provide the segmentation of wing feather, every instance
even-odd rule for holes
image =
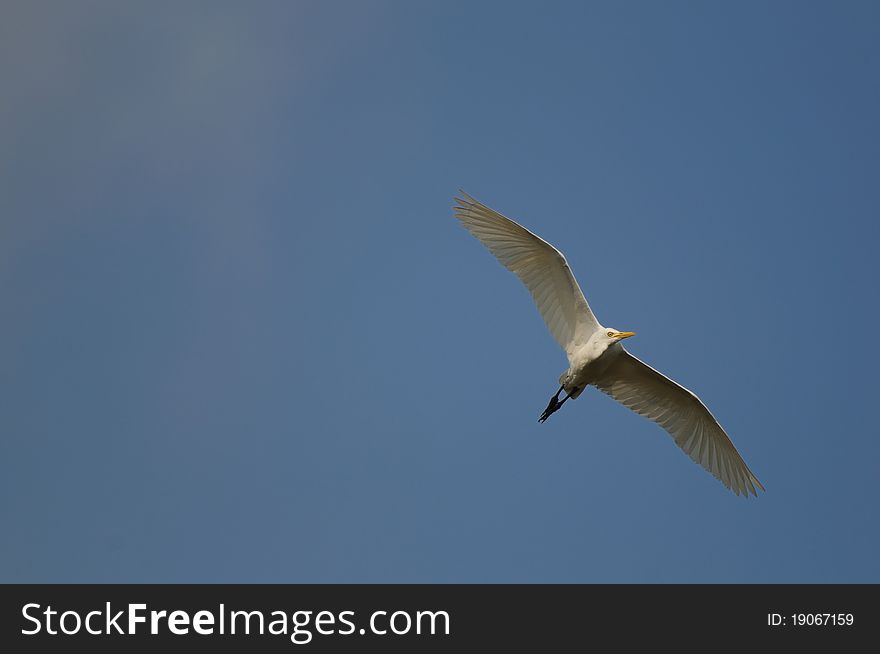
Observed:
[[[529,291],[551,334],[569,356],[600,327],[589,306],[563,254],[553,246],[525,228],[462,192],[463,198],[456,198],[455,216],[504,266],[517,275]]]
[[[598,388],[622,404],[643,416],[656,422],[666,430],[685,453],[711,473],[737,495],[757,495],[756,488],[765,489],[748,467],[723,429],[705,405],[692,392],[668,378],[635,357],[618,345],[619,352],[595,383]]]

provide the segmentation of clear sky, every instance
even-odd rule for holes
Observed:
[[[873,2],[203,2],[20,2],[0,10],[0,582],[880,582],[880,453],[877,301],[880,186],[880,4]],[[592,389],[540,426],[536,421],[567,364],[524,290],[451,216],[452,197],[461,188],[524,224],[564,250],[600,322],[636,333],[629,350],[700,394],[768,491],[756,499],[739,499],[683,454],[662,430]]]

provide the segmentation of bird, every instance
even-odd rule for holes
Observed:
[[[716,418],[695,394],[632,355],[620,343],[636,334],[601,325],[591,309],[564,255],[557,248],[516,222],[461,191],[461,197],[455,197],[454,216],[475,237],[509,270],[515,274],[527,288],[551,334],[568,356],[569,368],[559,377],[559,387],[538,420],[543,423],[570,399],[575,400],[591,385],[633,411],[662,426],[682,450],[737,495],[757,496],[757,489],[766,490],[749,468]]]

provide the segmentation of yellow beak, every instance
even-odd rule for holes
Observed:
[[[635,334],[637,333],[629,331],[631,332],[619,332],[614,336],[619,340],[620,340],[631,337],[637,335]]]

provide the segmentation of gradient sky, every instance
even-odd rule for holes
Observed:
[[[877,300],[880,187],[880,4],[873,2],[141,2],[19,2],[0,7],[0,582],[880,582],[880,433],[873,408],[880,395]],[[567,364],[520,283],[452,218],[452,199],[459,187],[524,224],[564,250],[600,322],[637,333],[629,350],[701,395],[768,491],[756,499],[739,499],[682,453],[662,430],[592,389],[541,426],[536,421]]]

